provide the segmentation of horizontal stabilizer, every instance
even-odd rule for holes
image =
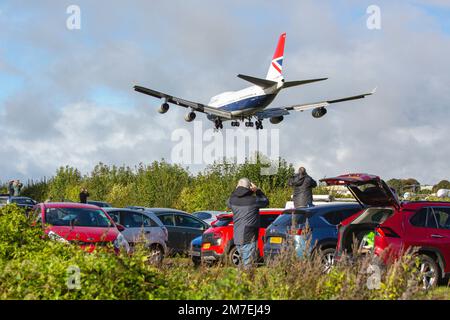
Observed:
[[[258,78],[246,75],[239,74],[238,77],[249,82],[261,87],[266,88],[270,87],[277,84],[277,83],[278,82],[265,79]]]
[[[296,86],[307,84],[320,81],[326,80],[329,78],[319,78],[317,79],[310,79],[306,80],[290,81],[284,82],[283,88],[287,88],[291,87]]]

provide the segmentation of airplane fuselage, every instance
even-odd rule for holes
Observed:
[[[252,116],[257,112],[262,110],[272,103],[272,102],[280,91],[283,83],[281,83],[268,88],[262,88],[258,86],[252,86],[238,91],[230,92],[225,92],[214,97],[210,101],[208,105],[215,108],[226,111],[231,112],[233,119],[241,119]],[[217,118],[213,116],[208,116],[208,119],[213,121]]]

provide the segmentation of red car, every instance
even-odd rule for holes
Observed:
[[[48,237],[54,240],[65,242],[74,242],[87,251],[92,252],[97,246],[112,243],[116,252],[122,248],[128,250],[129,246],[126,240],[120,232],[123,227],[114,223],[107,213],[97,206],[77,203],[42,203],[35,206],[33,210],[36,221],[36,224],[41,224]]]
[[[424,288],[428,288],[437,284],[439,280],[450,275],[450,202],[417,201],[409,202],[400,202],[396,195],[388,185],[377,176],[365,174],[350,174],[321,180],[330,185],[345,185],[359,202],[369,206],[369,208],[341,223],[338,234],[337,257],[344,252],[351,252],[354,239],[356,239],[360,250],[372,250],[385,263],[390,263],[410,248],[417,248],[420,261],[420,269],[423,275]]]
[[[201,259],[206,262],[225,261],[237,266],[240,260],[239,255],[233,240],[233,214],[229,214],[219,215],[217,220],[213,222],[211,227],[203,233],[201,249]],[[282,213],[284,209],[260,209],[260,225],[258,241],[258,247],[259,257],[263,258],[264,253],[263,248],[263,238],[267,227]]]

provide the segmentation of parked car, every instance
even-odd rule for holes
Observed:
[[[169,250],[169,254],[189,254],[191,241],[195,238],[203,234],[204,231],[210,227],[210,225],[186,212],[179,210],[167,208],[151,208],[134,206],[127,207],[147,212],[152,212],[159,218],[168,231],[168,240],[167,245]]]
[[[157,263],[161,263],[167,251],[167,247],[166,243],[168,239],[168,233],[167,229],[156,215],[151,212],[147,211],[134,210],[125,208],[117,208],[105,207],[104,209],[113,220],[116,223],[122,225],[125,229],[121,232],[132,248],[136,244],[145,240],[145,244],[150,250],[150,260]]]
[[[332,266],[337,243],[337,225],[347,218],[362,210],[361,204],[356,203],[335,203],[305,208],[291,209],[286,210],[267,228],[266,233],[264,247],[264,254],[267,259],[272,258],[279,254],[286,249],[289,244],[294,245],[296,251],[300,258],[304,254],[306,243],[310,243],[309,252],[318,252],[321,256],[326,269],[327,270]],[[304,230],[307,224],[309,228],[309,233],[305,236]]]
[[[352,255],[353,239],[357,239],[357,249],[362,250],[373,250],[376,256],[380,257],[382,262],[388,264],[400,257],[402,253],[411,248],[417,248],[417,254],[419,258],[424,287],[428,288],[437,284],[439,280],[450,275],[450,202],[417,201],[407,202],[400,202],[396,195],[380,177],[366,174],[350,174],[321,180],[330,185],[346,185],[358,201],[370,207],[359,214],[342,222],[339,230],[337,254],[341,255],[344,251]],[[374,241],[369,241],[372,236]]]
[[[214,221],[216,221],[218,216],[225,213],[224,211],[196,211],[198,212],[193,212],[192,215],[204,221],[210,225]]]
[[[89,204],[97,206],[102,208],[106,208],[113,207],[108,202],[93,200],[87,200],[87,204]]]
[[[77,244],[88,252],[92,252],[98,246],[104,246],[111,243],[117,252],[122,248],[128,251],[129,245],[126,239],[120,232],[124,230],[123,226],[116,224],[107,213],[98,207],[86,204],[74,203],[63,203],[41,203],[35,206],[33,213],[37,224],[42,226],[45,232],[51,239],[64,242],[69,242]]]
[[[201,250],[202,240],[202,236],[199,236],[195,238],[191,241],[190,251],[189,254],[194,265],[197,266],[201,264]]]
[[[15,204],[19,207],[24,209],[27,211],[31,210],[37,203],[36,201],[28,197],[16,196],[15,196],[4,195],[0,196],[0,207],[2,207],[8,204]]]
[[[229,263],[236,266],[240,264],[240,257],[233,239],[233,214],[224,214],[219,216],[217,221],[213,223],[212,227],[205,232],[202,237],[201,259],[210,263],[221,261]],[[260,261],[264,258],[263,243],[263,239],[266,229],[283,211],[283,209],[260,209],[260,227],[258,239],[258,251],[259,259]]]

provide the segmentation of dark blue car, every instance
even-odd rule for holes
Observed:
[[[349,202],[351,203],[341,203],[325,204],[313,207],[292,209],[285,210],[266,230],[264,248],[264,255],[266,260],[269,260],[280,253],[289,243],[293,244],[298,256],[303,256],[307,241],[304,231],[307,224],[310,230],[308,234],[309,250],[312,252],[319,250],[326,270],[331,266],[334,261],[334,256],[336,249],[338,233],[337,226],[344,220],[357,213],[363,209],[359,203]]]
[[[195,266],[197,266],[201,264],[201,250],[202,240],[202,236],[201,236],[194,238],[191,242],[189,254]]]

